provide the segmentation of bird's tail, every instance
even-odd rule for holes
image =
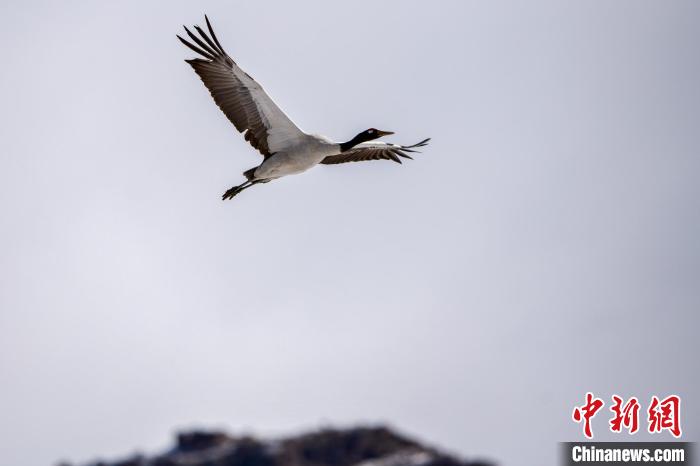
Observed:
[[[254,178],[254,174],[255,172],[258,167],[254,167],[250,169],[243,172],[243,174],[246,178],[248,181],[252,181]]]

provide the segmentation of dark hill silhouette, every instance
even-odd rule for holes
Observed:
[[[97,461],[89,466],[492,466],[492,463],[480,461],[464,461],[400,435],[385,427],[361,427],[341,430],[327,429],[279,440],[263,441],[250,436],[235,437],[219,431],[193,431],[178,434],[176,444],[170,451],[150,457],[137,454],[125,460],[109,462]]]

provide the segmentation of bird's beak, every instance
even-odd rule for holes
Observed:
[[[395,133],[390,131],[385,131],[377,130],[378,137],[381,137],[389,135],[393,135]]]

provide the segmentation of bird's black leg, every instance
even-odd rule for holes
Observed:
[[[237,186],[232,187],[225,192],[222,197],[222,200],[226,200],[231,199],[242,191],[253,184],[251,183],[253,182],[247,181],[242,184]]]
[[[232,187],[223,194],[222,200],[226,200],[231,199],[238,194],[244,190],[258,183],[266,181],[267,180],[254,180],[252,181],[247,181],[240,185]]]

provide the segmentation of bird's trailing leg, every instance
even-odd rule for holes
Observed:
[[[231,199],[238,194],[244,190],[256,184],[269,181],[270,180],[261,179],[259,180],[249,180],[245,182],[240,185],[232,187],[225,192],[222,197],[222,200],[226,200]]]

